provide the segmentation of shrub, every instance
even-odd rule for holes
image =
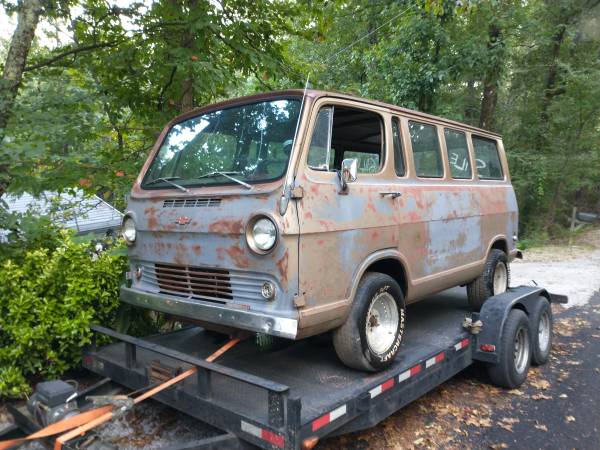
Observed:
[[[115,252],[105,252],[93,257],[88,243],[75,242],[67,231],[61,232],[59,245],[53,250],[42,248],[25,251],[18,260],[9,259],[1,263],[0,270],[0,396],[16,397],[25,394],[29,388],[28,381],[31,377],[55,378],[79,364],[83,346],[91,341],[90,325],[97,322],[109,325],[114,322],[119,303],[118,292],[127,263],[125,257]]]

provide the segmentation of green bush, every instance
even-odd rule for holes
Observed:
[[[0,264],[0,396],[19,397],[29,390],[28,381],[34,378],[57,378],[67,370],[77,366],[80,362],[82,347],[91,341],[90,324],[98,322],[109,325],[114,322],[119,304],[118,292],[127,263],[124,256],[115,252],[105,252],[93,258],[88,243],[75,242],[68,232],[60,232],[61,241],[55,249],[40,248],[24,252],[18,260],[8,259]]]

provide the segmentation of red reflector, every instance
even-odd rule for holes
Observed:
[[[262,439],[263,439],[279,448],[284,448],[284,437],[275,433],[271,432],[267,430],[263,429],[262,432]]]
[[[495,345],[491,344],[481,344],[480,347],[481,350],[485,352],[495,352],[496,350],[496,349]]]
[[[321,428],[326,425],[330,422],[330,418],[329,413],[328,413],[313,421],[312,426],[312,430],[313,432]]]
[[[91,356],[87,355],[83,357],[83,363],[86,365],[92,365],[93,361],[93,358]]]
[[[416,366],[415,366],[410,369],[410,375],[413,376],[417,374],[421,371],[421,366],[420,364]]]
[[[383,392],[389,389],[394,386],[394,380],[393,378],[386,381],[386,382],[381,385],[382,391]]]

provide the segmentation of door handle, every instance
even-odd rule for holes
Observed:
[[[383,197],[389,196],[390,197],[393,199],[400,197],[403,194],[400,192],[380,192],[380,195]]]

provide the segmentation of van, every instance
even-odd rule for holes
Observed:
[[[501,137],[489,131],[395,106],[342,94],[313,90],[286,90],[241,98],[211,105],[177,117],[164,128],[132,188],[121,230],[129,247],[130,277],[121,291],[122,301],[219,331],[245,330],[295,340],[331,331],[337,356],[348,366],[373,372],[389,366],[398,352],[407,320],[406,305],[451,287],[466,285],[470,306],[477,311],[488,297],[504,292],[509,284],[509,263],[519,254],[516,249],[518,212]]]

